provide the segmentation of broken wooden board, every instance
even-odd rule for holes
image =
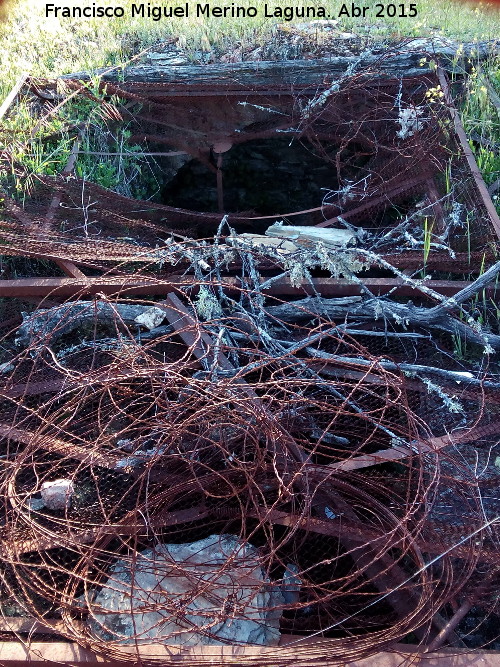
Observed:
[[[275,223],[266,230],[266,235],[270,237],[292,241],[299,246],[310,246],[316,243],[322,243],[328,246],[339,247],[343,247],[355,245],[357,240],[356,232],[346,229],[325,228],[306,226],[300,226],[284,225],[280,223]]]
[[[230,245],[244,249],[249,248],[257,250],[262,248],[262,246],[273,249],[281,255],[285,255],[290,254],[299,250],[299,246],[292,242],[278,237],[271,237],[263,235],[247,233],[243,233],[232,236],[226,237],[226,242]]]

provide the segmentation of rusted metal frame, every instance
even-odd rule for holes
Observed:
[[[75,278],[84,278],[85,274],[71,261],[62,259],[54,259],[54,261],[60,269],[70,277]],[[61,202],[62,197],[61,192],[57,192],[53,197],[49,205],[41,231],[43,233],[44,228],[48,229],[50,224],[53,220],[56,212]],[[69,158],[61,174],[62,177],[67,177],[73,172],[78,156],[80,145],[80,137],[75,139]]]
[[[444,94],[444,99],[448,107],[460,145],[464,154],[483,202],[486,209],[492,225],[498,238],[500,239],[500,218],[492,201],[486,185],[479,169],[473,153],[468,143],[468,139],[462,124],[459,113],[455,107],[451,93],[445,73],[441,66],[437,68],[438,75],[441,87]]]
[[[443,232],[444,228],[445,212],[441,202],[441,198],[434,177],[429,177],[426,182],[427,186],[427,195],[432,205],[432,209],[437,222],[436,231]]]
[[[383,554],[377,553],[376,549],[369,547],[360,551],[357,542],[342,533],[340,540],[355,563],[370,580],[380,593],[385,594],[391,591],[386,600],[394,609],[400,618],[404,619],[413,611],[418,601],[418,597],[412,589],[407,590],[403,589],[409,576],[394,560],[387,551]],[[413,630],[420,642],[428,642],[431,627],[434,631],[434,641],[447,625],[440,614],[436,613],[432,618],[422,626]],[[350,505],[340,496],[335,494],[329,498],[336,511],[350,522],[358,520],[357,516]],[[448,636],[453,645],[465,647],[465,643],[450,629]]]
[[[85,277],[85,279],[59,278],[52,278],[18,279],[7,281],[0,281],[0,296],[7,297],[18,297],[33,296],[76,297],[101,293],[114,296],[137,294],[163,295],[173,289],[187,287],[195,282],[191,279],[185,279],[178,277],[174,280],[161,280],[153,278],[138,278],[133,274],[113,278],[99,277]]]
[[[85,275],[72,261],[63,259],[54,259],[53,257],[52,261],[69,277],[74,278],[84,278]]]
[[[211,352],[214,347],[214,342],[209,334],[197,322],[174,292],[167,295],[166,299],[157,305],[163,309],[167,320],[196,358],[201,359],[207,359],[210,363],[214,362]],[[221,352],[219,352],[216,363],[224,370],[234,370],[234,367],[226,356]],[[253,398],[258,397],[251,389],[247,383],[244,384],[249,388],[245,391]]]
[[[368,541],[375,545],[387,537],[384,528],[377,529],[372,526],[368,527],[362,519],[351,521],[342,516],[327,520],[264,507],[254,507],[245,509],[245,516],[274,524],[336,538],[340,540],[347,538],[357,544],[366,545]],[[440,540],[439,533],[419,535],[415,538],[416,545],[422,550],[432,555],[441,553],[452,546],[449,540]],[[497,559],[497,552],[495,548],[485,548],[478,557],[481,561],[496,563]],[[224,510],[214,511],[213,518],[236,518],[238,510]],[[454,557],[461,558],[471,557],[468,548],[458,544],[453,550]],[[316,473],[320,466],[312,466]],[[300,475],[297,480],[300,484]]]
[[[48,259],[52,261],[67,274],[70,278],[85,278],[85,274],[77,267],[73,261],[53,257],[41,254],[35,257],[42,259]],[[35,229],[35,224],[14,201],[8,200],[8,211],[13,214],[16,219],[28,228]],[[60,194],[56,194],[53,198],[48,211],[45,221],[49,222],[53,219],[54,213],[61,200]],[[68,162],[69,165],[73,164],[76,159],[76,155],[74,152],[76,144],[78,140],[76,140],[72,154]],[[43,235],[44,231],[43,227],[37,230],[35,235]]]
[[[76,383],[72,384],[68,382],[66,378],[61,378],[48,381],[22,383],[18,383],[4,388],[0,388],[0,397],[11,399],[23,396],[38,395],[45,393],[56,393],[63,390],[82,385]]]
[[[363,455],[342,461],[330,464],[327,467],[331,469],[340,470],[345,472],[365,468],[384,463],[398,461],[402,460],[411,456],[419,456],[425,454],[432,454],[448,446],[470,442],[476,439],[490,435],[497,435],[500,431],[500,424],[499,422],[486,426],[479,426],[469,429],[463,429],[454,433],[415,442],[416,450],[401,445],[390,449],[381,450],[375,453]]]
[[[408,179],[401,184],[389,189],[382,195],[376,198],[371,198],[364,204],[358,207],[344,211],[340,217],[348,219],[354,215],[358,215],[390,200],[391,197],[397,196],[418,185],[424,185],[427,181],[430,175],[426,174],[421,176]],[[270,215],[246,217],[232,214],[229,220],[238,221],[247,221],[276,220],[277,217],[294,217],[302,215],[320,212],[324,214],[327,209],[332,208],[339,208],[338,204],[329,202],[324,204],[320,207]],[[338,222],[339,215],[316,224],[317,227],[327,227]],[[241,144],[243,141],[240,136],[239,140]],[[199,214],[206,216],[207,214]]]
[[[131,522],[134,518],[133,511],[120,522],[85,530],[68,526],[67,532],[61,534],[39,535],[34,539],[15,540],[14,546],[7,549],[5,545],[0,545],[0,557],[13,552],[18,556],[27,553],[63,547],[72,549],[104,539],[98,548],[103,549],[112,537],[135,537],[149,534],[151,528],[158,529],[201,520],[223,520],[240,518],[239,510],[229,509],[209,509],[201,505],[189,509],[162,513],[156,517],[150,517],[149,524]],[[351,549],[368,542],[376,545],[387,537],[383,528],[367,527],[362,519],[350,520],[342,517],[326,520],[265,507],[255,507],[246,509],[246,518],[263,521],[289,528],[297,529],[343,540],[347,539],[352,542]],[[431,554],[441,554],[444,548],[449,548],[449,542],[420,535],[415,540],[420,549]],[[480,555],[480,560],[496,562],[496,549],[487,549]],[[466,548],[457,545],[453,552],[457,558],[467,557],[468,553]]]
[[[80,145],[80,137],[77,137],[74,141],[72,149],[67,162],[60,175],[63,178],[68,177],[73,171],[78,157]],[[61,193],[59,192],[52,198],[45,216],[45,221],[49,223],[53,220],[56,211],[61,201]]]
[[[0,616],[0,633],[10,633],[21,634],[23,633],[31,635],[35,634],[54,635],[59,635],[64,632],[64,625],[62,621],[57,619],[46,619],[43,623],[37,619],[28,617],[14,617]]]
[[[21,383],[17,383],[12,385],[7,384],[2,387],[2,383],[0,383],[0,396],[9,399],[14,399],[21,396],[38,395],[44,393],[57,393],[61,391],[69,391],[81,388],[88,385],[95,387],[96,385],[136,379],[145,378],[133,368],[122,368],[121,370],[111,373],[107,371],[103,373],[95,373],[90,377],[79,377],[76,379],[70,379],[63,377],[46,381]],[[199,362],[195,360],[183,365],[183,368],[196,370],[200,368]]]
[[[217,195],[218,209],[220,213],[224,214],[224,201],[223,178],[223,154],[219,153],[217,156],[217,173],[216,177],[217,181]]]
[[[379,367],[392,373],[420,374],[424,376],[431,375],[437,376],[441,385],[445,386],[451,385],[455,391],[458,385],[463,384],[470,388],[474,387],[480,392],[484,389],[489,389],[498,390],[500,387],[500,382],[472,376],[468,377],[459,372],[443,369],[436,366],[417,365],[407,364],[403,361],[395,361],[387,359],[378,361]],[[338,366],[339,374],[342,375],[345,367],[350,370],[353,367],[372,369],[373,365],[372,361],[367,360],[354,357],[345,357],[341,355],[327,355],[324,353],[319,354],[316,350],[311,350],[311,357],[324,359],[328,366]],[[350,335],[355,335],[354,330],[349,330]]]
[[[185,153],[193,158],[197,159],[212,172],[216,173],[216,168],[207,157],[202,149],[193,147],[192,145],[183,140],[180,140],[177,135],[172,135],[169,139],[169,144],[173,145],[176,149]],[[173,130],[180,131],[172,123],[149,115],[145,113],[139,113],[134,115],[134,120],[141,120]],[[200,139],[205,138],[204,132],[199,131],[192,131],[191,134],[198,135]],[[163,208],[167,209],[170,207],[165,207]]]
[[[450,639],[455,634],[454,631],[458,625],[469,612],[473,606],[473,602],[469,600],[463,601],[463,603],[451,618],[426,648],[426,651],[430,653],[442,647],[444,643]]]
[[[148,535],[151,529],[159,529],[189,522],[206,519],[211,516],[208,510],[199,507],[163,514],[160,518],[150,517],[147,526],[144,522],[135,524],[130,523],[131,517],[127,516],[123,520],[116,524],[105,525],[85,530],[81,530],[70,525],[66,533],[48,535],[44,534],[37,535],[36,539],[14,539],[14,547],[8,548],[4,545],[0,545],[0,556],[5,556],[13,552],[18,556],[28,553],[64,547],[74,550],[80,546],[95,543],[103,538],[108,542],[112,537],[135,537]],[[81,523],[74,521],[75,526]],[[104,548],[102,543],[99,548]]]
[[[362,380],[367,383],[386,386],[386,379],[380,376],[374,374],[342,368],[327,367],[323,362],[313,361],[309,365],[317,372],[325,375],[329,377],[339,377],[356,380]],[[500,404],[500,395],[496,392],[485,393],[467,389],[468,388],[460,388],[460,398],[480,403]],[[410,390],[428,394],[428,388],[421,382],[404,377],[401,381],[401,385]],[[350,334],[355,337],[355,332]]]
[[[358,296],[364,293],[358,283],[346,279],[318,278],[311,279],[315,289],[313,290],[306,281],[298,287],[293,287],[287,278],[274,281],[264,292],[274,296],[287,296],[308,294],[314,297],[316,289],[323,296]],[[378,297],[393,291],[400,296],[414,296],[420,292],[404,282],[399,278],[363,278],[363,284]],[[468,281],[429,280],[425,282],[426,286],[445,296],[452,296],[472,283]],[[493,296],[495,288],[490,288]]]

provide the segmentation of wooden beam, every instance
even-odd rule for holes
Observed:
[[[22,88],[28,76],[28,73],[22,73],[18,78],[12,89],[3,102],[0,107],[0,121],[8,110]]]

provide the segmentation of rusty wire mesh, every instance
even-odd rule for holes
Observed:
[[[221,214],[181,210],[153,202],[138,202],[75,178],[40,178],[24,208],[6,198],[1,224],[4,255],[68,260],[123,283],[120,296],[62,302],[55,294],[38,307],[18,301],[5,324],[1,360],[2,535],[0,579],[3,601],[39,620],[58,619],[61,634],[99,652],[134,662],[141,645],[154,644],[149,660],[161,664],[163,645],[237,644],[235,627],[253,621],[258,644],[281,645],[274,653],[244,658],[265,665],[283,664],[333,663],[366,656],[406,637],[428,644],[463,600],[494,613],[498,586],[498,475],[493,459],[498,440],[499,381],[471,330],[470,363],[456,356],[457,335],[440,329],[427,332],[382,313],[366,326],[347,310],[342,320],[317,312],[312,301],[297,303],[262,286],[280,277],[293,286],[312,286],[315,275],[342,276],[361,283],[362,268],[387,274],[387,257],[397,270],[429,268],[464,273],[495,262],[495,241],[461,158],[451,151],[446,107],[426,94],[437,85],[433,76],[373,83],[360,73],[308,113],[312,95],[294,105],[273,96],[267,102],[282,112],[278,122],[270,121],[268,110],[228,107],[224,113],[235,144],[294,126],[294,135],[338,167],[338,185],[312,212],[285,220],[365,229],[355,248],[304,247],[288,258],[271,248],[229,244],[239,224],[264,224],[265,218],[230,214],[210,242],[181,238],[219,227]],[[138,85],[109,91],[142,107],[134,112],[138,130],[154,144],[161,132],[168,148],[186,149],[187,138],[172,131],[185,111],[181,103],[154,97]],[[126,297],[130,275],[169,282],[173,290],[164,301]],[[467,375],[459,382],[387,366],[387,359],[398,365],[408,361]],[[53,509],[40,501],[42,488],[63,479],[69,490],[63,504]],[[162,323],[150,328],[123,313],[128,307],[160,310]],[[434,219],[434,245],[423,262],[424,216]],[[192,561],[175,559],[178,545],[198,543]],[[402,109],[424,109],[409,117],[417,122],[403,138]],[[191,149],[196,157],[207,162],[210,139]],[[159,582],[154,592],[144,585],[143,573],[153,573]],[[464,328],[476,304],[468,299],[462,310]],[[121,597],[118,613],[105,599],[114,593]],[[430,305],[424,284],[417,304]],[[446,192],[441,173],[452,173]],[[362,153],[364,165],[351,168]]]
[[[264,300],[257,283],[260,254],[220,246],[220,263],[229,252],[247,268],[246,286],[232,297],[222,297],[214,283],[201,284],[191,300],[134,303],[165,310],[166,323],[148,333],[124,321],[119,307],[134,305],[132,300],[91,301],[54,306],[46,312],[63,314],[56,327],[39,309],[3,340],[12,350],[14,335],[21,349],[4,370],[2,388],[3,479],[2,580],[4,595],[37,619],[60,617],[64,635],[106,654],[131,659],[130,645],[233,643],[230,624],[257,618],[259,593],[271,596],[270,608],[294,652],[294,660],[331,660],[332,645],[293,643],[309,635],[337,641],[334,652],[344,660],[368,654],[415,631],[423,640],[431,635],[434,616],[457,596],[476,599],[481,581],[481,604],[494,607],[497,571],[498,527],[490,524],[496,505],[488,499],[497,479],[493,465],[473,465],[474,454],[457,445],[473,441],[482,458],[497,442],[498,398],[493,389],[466,387],[436,395],[420,379],[384,369],[380,356],[327,319],[302,313],[300,325],[279,321],[271,312],[281,299]],[[209,574],[199,565],[172,560],[158,563],[157,549],[212,539],[227,551],[226,561],[216,560]],[[57,510],[35,504],[46,481],[71,480],[72,492],[68,503]],[[139,593],[144,567],[167,579],[178,578],[181,592]],[[400,452],[401,456],[373,468],[348,465],[381,451]],[[123,594],[120,619],[98,595],[115,589]],[[311,347],[355,360],[322,364],[308,351]],[[131,635],[122,617],[146,618],[150,621]],[[404,338],[386,339],[386,355],[404,347]],[[97,303],[106,303],[113,315],[104,319],[97,315]],[[449,406],[460,392],[465,411]],[[123,571],[134,571],[130,587],[124,586]],[[422,352],[433,343],[416,340]],[[213,249],[200,245],[208,261]],[[435,347],[434,356],[447,357]]]

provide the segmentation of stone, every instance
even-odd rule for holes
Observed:
[[[39,511],[45,508],[45,504],[42,498],[38,498],[32,497],[28,499],[27,504],[30,510],[35,511]]]
[[[288,563],[283,576],[283,583],[281,589],[285,604],[290,605],[299,602],[300,590],[303,582],[299,576],[300,570],[298,566],[294,563]]]
[[[46,508],[52,510],[64,510],[69,508],[71,503],[71,498],[74,492],[74,486],[72,481],[68,479],[59,479],[52,481],[43,483],[41,487],[41,498]]]
[[[145,310],[133,319],[138,324],[143,326],[149,330],[151,330],[157,327],[162,323],[165,318],[165,312],[160,308],[154,306],[143,309]]]
[[[280,636],[279,625],[284,600],[280,589],[271,583],[262,569],[256,548],[232,535],[213,535],[196,542],[184,544],[160,544],[154,548],[133,554],[128,560],[120,560],[114,565],[109,578],[90,604],[90,626],[95,636],[106,641],[112,640],[120,644],[151,643],[192,646],[196,645],[249,644],[272,646],[277,644]],[[292,590],[296,582],[290,582]]]

